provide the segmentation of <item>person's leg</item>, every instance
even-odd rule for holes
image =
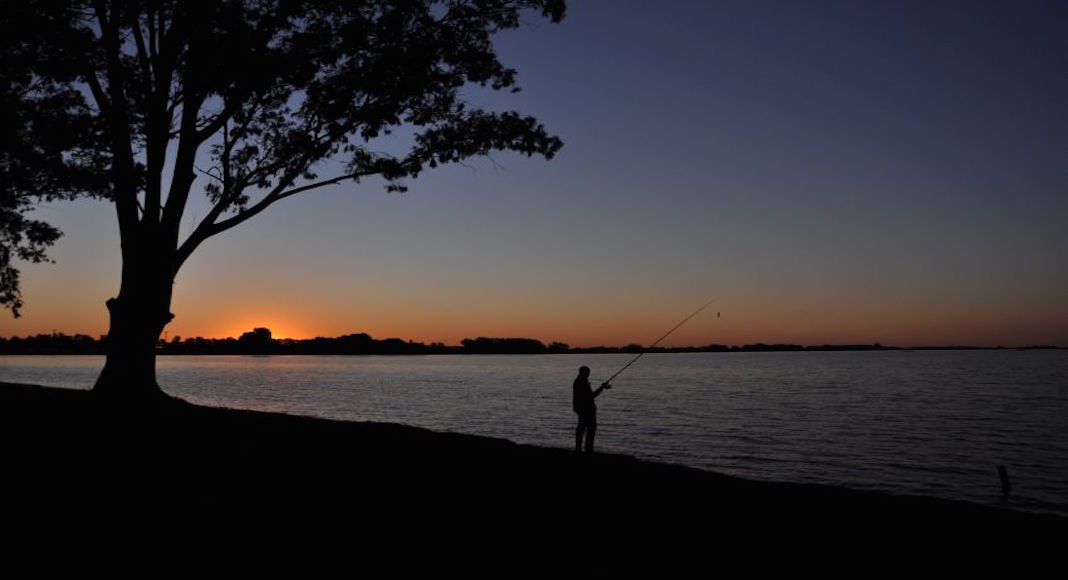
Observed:
[[[596,416],[595,414],[590,414],[586,419],[585,452],[593,452],[595,435],[597,427]]]
[[[579,417],[578,424],[576,430],[576,434],[575,451],[582,451],[582,444],[584,432],[586,431],[586,426],[584,418],[581,414]]]

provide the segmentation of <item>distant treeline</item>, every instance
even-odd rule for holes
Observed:
[[[237,338],[214,339],[174,337],[167,341],[161,340],[157,347],[157,354],[178,355],[415,355],[438,354],[503,354],[630,353],[753,352],[817,351],[934,350],[980,349],[985,347],[963,346],[941,347],[898,347],[876,344],[806,346],[793,344],[767,344],[761,343],[733,346],[714,344],[690,347],[656,347],[648,350],[637,344],[620,347],[570,347],[567,343],[553,342],[547,345],[539,340],[527,338],[487,338],[464,339],[459,346],[448,346],[442,343],[427,344],[394,338],[378,340],[364,333],[352,334],[334,338],[292,339],[275,339],[268,328],[257,328]],[[21,354],[54,355],[58,354],[97,355],[105,354],[105,336],[98,339],[85,335],[54,333],[21,338],[0,338],[0,355]],[[1030,346],[1025,349],[1055,349],[1057,346]]]

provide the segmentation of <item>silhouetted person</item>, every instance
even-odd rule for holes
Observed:
[[[603,383],[597,390],[592,390],[589,380],[590,369],[583,365],[579,370],[579,374],[573,383],[573,409],[578,415],[578,422],[576,433],[575,451],[582,451],[583,436],[585,435],[585,452],[593,452],[594,440],[597,427],[596,414],[596,406],[594,400],[603,390],[612,388],[608,383]]]

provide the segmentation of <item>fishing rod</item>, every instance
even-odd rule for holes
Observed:
[[[624,366],[607,380],[603,384],[608,384],[619,375],[636,362],[645,354],[647,350],[654,347],[670,335],[681,326],[694,317],[710,305],[719,299],[718,295],[717,297],[710,300],[682,320],[663,335]]]

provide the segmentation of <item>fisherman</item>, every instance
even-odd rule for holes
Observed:
[[[586,366],[581,366],[577,377],[573,383],[573,411],[578,414],[578,422],[576,433],[575,448],[576,452],[582,451],[583,436],[585,435],[585,452],[593,453],[594,440],[597,427],[596,416],[596,406],[594,400],[602,391],[611,388],[607,381],[598,388],[592,391],[589,379],[590,369]]]

